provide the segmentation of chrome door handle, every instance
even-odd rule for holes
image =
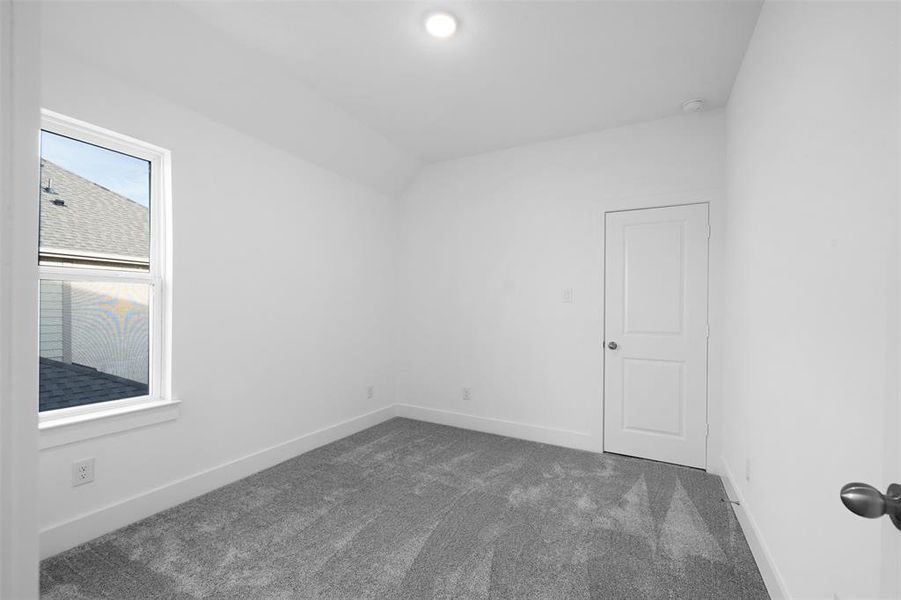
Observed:
[[[614,341],[612,341],[607,344],[607,347],[612,350],[616,350],[618,348],[618,344]]]
[[[850,511],[862,517],[869,518],[878,518],[884,515],[888,515],[896,528],[901,529],[901,485],[893,483],[888,488],[886,493],[882,494],[874,487],[864,483],[852,482],[842,487],[840,496],[843,503]]]

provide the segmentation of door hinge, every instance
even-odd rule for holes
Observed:
[[[710,335],[710,328],[709,324],[707,325],[706,326],[706,338],[709,339]]]
[[[709,437],[710,431],[710,427],[709,422],[706,426],[706,437],[710,438]]]
[[[710,225],[707,225],[706,229],[707,239],[709,240],[711,237],[711,229]]]

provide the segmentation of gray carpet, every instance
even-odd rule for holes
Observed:
[[[608,454],[594,454],[403,419],[395,419],[296,458],[44,561],[40,569],[43,600],[218,599],[431,599],[735,599],[768,598],[764,585],[730,506],[719,501],[724,495],[720,480],[701,471]]]

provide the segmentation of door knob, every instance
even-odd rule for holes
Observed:
[[[851,512],[866,518],[877,518],[885,515],[889,516],[896,528],[901,529],[901,484],[891,484],[884,495],[875,488],[867,484],[855,482],[849,483],[842,487],[840,496],[843,503]]]
[[[616,350],[618,346],[618,344],[614,341],[612,341],[607,344],[608,348],[612,350]]]

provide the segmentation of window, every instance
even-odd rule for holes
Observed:
[[[38,255],[40,279],[40,383],[39,406],[42,426],[48,422],[143,405],[154,405],[167,400],[167,273],[168,153],[151,145],[53,113],[43,113],[41,140],[40,226]]]

